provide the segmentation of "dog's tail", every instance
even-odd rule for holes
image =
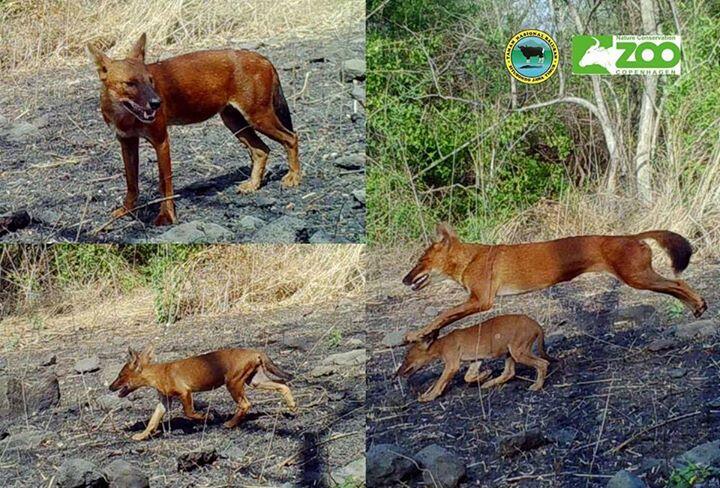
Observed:
[[[689,263],[693,251],[690,243],[686,238],[674,232],[663,230],[655,230],[641,233],[634,236],[639,239],[653,239],[665,250],[670,257],[673,270],[677,275],[686,269]]]
[[[537,342],[537,346],[538,354],[541,358],[546,360],[550,362],[556,361],[556,359],[550,356],[546,353],[545,349],[544,336],[545,338],[544,332],[541,327],[538,332]]]
[[[263,351],[260,355],[262,365],[264,368],[275,376],[286,381],[292,380],[292,375],[280,369]]]
[[[283,92],[279,79],[276,73],[276,80],[273,95],[273,107],[276,115],[286,130],[293,131],[293,126],[288,105]]]

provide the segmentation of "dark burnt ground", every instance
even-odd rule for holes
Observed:
[[[1,437],[39,430],[44,433],[42,443],[26,449],[0,448],[0,486],[47,486],[64,460],[75,457],[87,459],[101,468],[118,458],[137,464],[150,479],[151,486],[275,486],[286,483],[311,487],[321,476],[364,455],[365,396],[364,364],[345,368],[331,375],[314,378],[307,374],[327,355],[362,348],[364,333],[360,306],[346,304],[330,311],[290,310],[278,313],[186,320],[167,327],[121,320],[90,328],[78,323],[75,329],[47,331],[44,340],[5,355],[8,373],[26,376],[54,370],[60,379],[61,403],[56,408],[3,427]],[[151,342],[156,345],[157,360],[171,360],[225,347],[262,347],[276,363],[295,377],[288,383],[300,408],[296,417],[287,416],[284,405],[277,395],[248,388],[251,410],[243,423],[231,431],[219,424],[228,418],[235,406],[225,387],[194,395],[195,402],[205,402],[216,415],[216,420],[205,426],[192,423],[184,419],[179,403],[166,417],[164,427],[172,429],[143,442],[131,441],[130,436],[144,427],[156,404],[156,395],[152,389],[141,389],[129,395],[131,406],[108,413],[99,406],[97,399],[109,393],[106,385],[114,379],[125,359],[128,345],[137,348]],[[198,449],[218,451],[222,456],[211,465],[189,472],[177,472],[178,456]],[[100,358],[101,371],[82,375],[72,372],[76,360],[94,355]],[[57,356],[56,366],[40,366],[50,353]]]
[[[170,127],[170,135],[178,224],[194,221],[217,224],[229,230],[232,236],[222,238],[234,242],[251,242],[255,231],[239,223],[243,217],[253,216],[269,224],[284,216],[299,218],[297,241],[305,241],[321,230],[316,239],[325,242],[360,242],[364,231],[364,196],[354,197],[353,191],[364,190],[364,108],[351,97],[352,84],[340,80],[341,63],[347,59],[364,58],[364,24],[336,38],[317,40],[280,40],[249,46],[269,58],[277,68],[300,141],[300,157],[304,178],[300,188],[282,189],[279,181],[287,171],[287,159],[283,147],[265,138],[271,150],[264,187],[252,195],[237,194],[236,187],[248,177],[251,168],[248,152],[224,126],[218,116],[200,124]],[[113,130],[105,124],[99,110],[99,81],[89,59],[87,65],[14,78],[0,87],[3,115],[0,119],[0,213],[27,210],[35,221],[26,229],[0,237],[0,241],[25,242],[54,241],[133,242],[153,240],[169,229],[152,226],[158,203],[139,210],[139,221],[126,217],[94,233],[111,219],[110,212],[122,203],[125,192],[123,165]],[[140,152],[140,206],[159,198],[156,156],[150,144],[142,141]],[[148,40],[148,62],[171,56]]]
[[[654,486],[665,486],[668,470],[662,463],[701,443],[717,439],[720,434],[720,411],[706,405],[720,393],[719,338],[684,340],[672,338],[671,328],[694,320],[687,310],[678,311],[673,300],[657,294],[634,290],[607,276],[591,275],[547,290],[521,296],[500,298],[486,318],[503,313],[525,313],[537,319],[549,334],[562,333],[548,340],[550,355],[558,358],[543,389],[538,395],[528,390],[529,380],[517,378],[499,389],[487,390],[462,382],[463,368],[441,398],[426,405],[415,400],[440,375],[440,362],[419,372],[406,383],[391,376],[404,355],[404,348],[390,349],[380,344],[385,332],[425,325],[441,310],[464,301],[467,294],[458,286],[438,279],[416,294],[399,284],[406,268],[374,273],[375,290],[368,307],[368,448],[383,442],[405,447],[411,454],[434,442],[457,454],[467,466],[467,478],[460,486],[605,486],[609,477],[627,467]],[[704,318],[718,322],[720,265],[694,262],[684,278],[707,299],[710,307]],[[536,427],[550,440],[544,446],[504,458],[499,455],[500,438]],[[655,423],[693,412],[700,413],[646,433],[617,454],[609,450]],[[670,338],[671,348],[654,353],[646,349],[651,342],[664,337]],[[534,370],[521,366],[517,375],[534,380]],[[476,315],[450,327],[466,326],[483,320]],[[496,376],[502,369],[502,359],[488,363]],[[659,466],[652,471],[646,468],[656,461]]]

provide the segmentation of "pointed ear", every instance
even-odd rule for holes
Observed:
[[[147,34],[143,33],[133,47],[128,56],[128,58],[133,58],[138,60],[144,62],[145,58],[146,35]]]
[[[439,332],[438,331],[434,331],[428,335],[423,337],[418,343],[419,347],[420,347],[424,350],[428,350],[429,348],[432,344],[437,338],[439,334]]]
[[[449,225],[445,223],[439,223],[436,230],[438,237],[439,242],[449,243],[457,239],[457,235],[453,229]]]
[[[89,44],[87,46],[89,53],[90,53],[98,71],[101,80],[105,80],[107,73],[107,68],[111,59],[105,55],[101,50],[93,45]]]
[[[148,345],[143,351],[140,355],[139,357],[141,364],[145,365],[150,363],[151,361],[154,357],[154,346],[152,345]]]

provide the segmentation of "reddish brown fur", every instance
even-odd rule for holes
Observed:
[[[136,208],[138,193],[138,138],[149,140],[157,154],[162,198],[167,198],[161,204],[155,225],[165,225],[175,222],[169,137],[166,126],[199,123],[219,113],[225,124],[249,150],[253,164],[251,178],[239,186],[238,192],[252,192],[261,186],[269,150],[256,131],[281,143],[286,148],[290,170],[282,180],[283,186],[290,187],[300,184],[301,174],[298,158],[298,139],[292,125],[277,73],[270,61],[256,53],[243,50],[200,51],[145,65],[145,35],[143,34],[127,58],[123,60],[112,60],[94,46],[88,46],[95,61],[102,84],[100,105],[105,122],[114,126],[121,145],[126,177],[127,192],[123,206],[112,213],[114,217],[121,217]]]
[[[404,277],[403,283],[418,290],[429,282],[429,272],[437,271],[453,279],[464,286],[470,294],[466,302],[444,312],[419,332],[409,332],[405,338],[412,343],[463,317],[492,308],[495,296],[518,294],[546,288],[588,272],[607,272],[632,287],[664,293],[678,298],[699,317],[707,308],[706,302],[685,281],[664,278],[652,269],[652,249],[642,240],[655,239],[671,256],[675,271],[680,272],[687,266],[692,251],[686,239],[675,233],[661,230],[626,236],[579,236],[544,242],[509,245],[484,245],[461,242],[449,227],[440,224],[438,228],[439,239],[427,248],[415,267]]]
[[[398,375],[409,376],[430,362],[439,359],[444,362],[444,369],[438,381],[419,397],[419,401],[424,402],[431,401],[441,395],[449,382],[459,370],[462,361],[476,361],[468,370],[465,377],[467,383],[485,380],[490,374],[489,370],[479,372],[480,360],[506,356],[505,369],[499,377],[483,382],[481,388],[487,388],[505,383],[515,376],[515,362],[531,366],[537,370],[537,379],[529,388],[535,392],[543,387],[549,363],[544,347],[544,332],[538,323],[526,315],[502,315],[488,320],[478,325],[456,330],[436,340],[429,340],[415,343],[410,347],[402,364],[398,370]],[[537,341],[540,358],[532,352],[532,347]]]
[[[237,410],[233,417],[224,424],[228,428],[235,427],[251,407],[245,395],[245,386],[248,384],[254,387],[279,392],[283,397],[290,410],[294,412],[297,408],[290,390],[286,385],[270,380],[267,375],[268,372],[283,379],[291,379],[289,375],[278,368],[264,352],[250,349],[224,349],[181,360],[156,364],[151,364],[153,353],[152,347],[140,353],[129,349],[129,358],[116,379],[109,387],[111,391],[119,391],[119,396],[123,397],[139,388],[152,387],[159,393],[161,401],[143,433],[132,436],[136,440],[144,440],[156,430],[166,410],[170,407],[172,398],[180,397],[185,415],[192,420],[202,421],[206,418],[194,410],[192,392],[207,391],[225,385],[237,404]]]

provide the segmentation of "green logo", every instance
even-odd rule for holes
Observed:
[[[523,83],[534,84],[540,83],[551,77],[558,67],[559,57],[557,45],[553,38],[548,34],[542,31],[534,29],[527,29],[517,33],[506,45],[504,56],[506,66],[511,76]]]
[[[601,35],[595,36],[581,35],[572,37],[572,73],[583,75],[663,74],[672,74],[679,75],[681,71],[681,36],[650,35],[646,36],[628,36]]]

